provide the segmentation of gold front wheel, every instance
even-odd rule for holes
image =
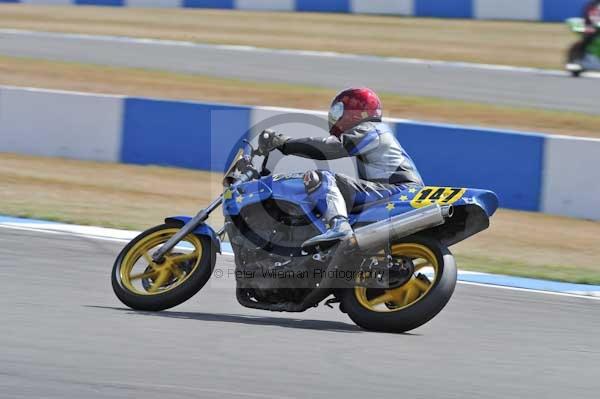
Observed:
[[[163,310],[177,305],[185,301],[199,291],[209,278],[215,263],[215,251],[209,238],[190,234],[183,239],[175,248],[165,255],[163,261],[159,263],[153,261],[152,254],[180,230],[177,226],[161,225],[144,232],[127,245],[119,255],[113,268],[112,279],[113,290],[117,296],[123,303],[132,308],[142,310]]]

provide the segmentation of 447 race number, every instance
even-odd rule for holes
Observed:
[[[415,208],[421,208],[436,203],[443,205],[449,205],[459,200],[465,193],[466,189],[462,188],[440,187],[424,187],[418,192],[417,192],[411,201],[411,206]]]

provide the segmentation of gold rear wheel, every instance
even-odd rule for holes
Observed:
[[[376,312],[395,312],[400,311],[414,304],[426,295],[431,289],[436,278],[439,268],[439,263],[434,252],[425,245],[413,243],[402,243],[393,245],[391,249],[392,256],[397,257],[409,258],[414,264],[414,273],[411,279],[400,287],[385,290],[379,289],[370,289],[358,286],[354,288],[354,293],[359,303],[366,309]]]
[[[362,285],[358,285],[353,288],[344,290],[340,294],[342,308],[356,324],[368,330],[399,333],[414,329],[426,323],[438,314],[448,302],[452,295],[456,284],[456,267],[452,253],[437,240],[424,236],[412,236],[404,241],[393,244],[391,250],[392,256],[405,262],[410,262],[412,274],[397,282],[398,286],[393,286],[387,289],[366,287]]]

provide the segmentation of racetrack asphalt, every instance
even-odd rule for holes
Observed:
[[[0,228],[0,277],[3,285],[0,300],[0,398],[119,398],[123,397],[172,398],[305,398],[403,397],[420,398],[596,398],[600,389],[600,338],[600,302],[596,300],[460,284],[448,307],[430,323],[408,334],[399,335],[364,332],[352,324],[348,318],[337,310],[321,307],[299,314],[270,313],[242,308],[236,303],[231,279],[211,280],[201,292],[185,304],[166,312],[154,313],[129,311],[113,295],[109,280],[112,263],[123,243],[64,235]],[[217,268],[226,271],[233,267],[231,257],[219,257]]]
[[[8,30],[0,30],[0,54],[3,55],[126,67],[133,67],[255,81],[300,84],[338,89],[350,86],[364,85],[380,91],[413,96],[425,96],[512,106],[600,114],[600,109],[597,105],[600,79],[575,79],[562,72],[504,68],[479,67],[455,63],[423,62],[411,60],[336,55],[295,51],[260,49],[238,46],[207,45],[179,42]]]

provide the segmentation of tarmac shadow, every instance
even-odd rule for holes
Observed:
[[[137,311],[127,308],[87,305],[84,307],[93,308],[115,310],[145,316],[195,320],[250,325],[275,326],[279,327],[297,329],[325,331],[348,333],[366,333],[368,332],[355,325],[336,321],[318,320],[277,317],[267,317],[251,315],[190,312],[165,311],[157,312]]]

